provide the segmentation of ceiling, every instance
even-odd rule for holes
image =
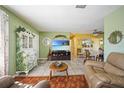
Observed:
[[[12,5],[8,5],[10,6],[4,6],[14,13],[22,18],[28,22],[33,26],[40,31],[53,32],[72,32],[77,33],[75,32],[82,33],[92,33],[94,29],[96,29],[101,31],[105,30],[103,28],[104,21],[104,17],[113,11],[120,7],[121,6],[113,5],[88,5],[83,9],[79,8],[75,8],[75,5],[65,5],[45,6],[46,5],[38,6],[23,6],[17,5],[19,6]]]

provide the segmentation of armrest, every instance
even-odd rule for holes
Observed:
[[[98,88],[102,87],[106,84],[109,84],[110,86],[111,81],[108,77],[104,76],[104,73],[98,73],[94,74],[94,77],[90,80],[91,84],[90,88],[91,87],[94,88]]]
[[[122,76],[120,76],[111,74],[109,75],[111,80],[111,84],[115,85],[119,87],[124,87],[124,77]]]
[[[84,69],[85,67],[84,72],[84,73],[89,79],[90,80],[93,78],[96,72],[94,70],[92,66],[86,66],[85,64]]]
[[[13,77],[11,76],[2,76],[0,79],[0,88],[8,88],[13,85],[15,81]]]
[[[104,86],[105,85],[109,85],[111,87],[124,87],[124,78],[123,77],[111,74],[108,75],[103,73],[97,73],[95,74],[96,78],[95,77],[91,80],[94,82],[94,86],[97,87]]]
[[[50,86],[49,81],[45,80],[43,80],[41,81],[34,86],[33,88],[49,88]]]
[[[100,80],[106,83],[110,83],[112,81],[103,73],[96,73],[95,76]]]
[[[101,68],[103,68],[105,64],[104,62],[100,62],[92,61],[88,61],[84,64],[88,66],[93,66]]]

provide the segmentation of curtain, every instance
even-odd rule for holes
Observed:
[[[9,30],[8,23],[8,16],[4,11],[0,10],[0,76],[8,74],[8,65],[9,61],[8,63],[9,59],[9,49],[8,51],[9,47],[8,49],[9,45],[9,35],[8,28]]]

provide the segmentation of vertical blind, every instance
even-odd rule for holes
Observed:
[[[9,49],[8,51],[9,47],[8,49],[9,45],[9,32],[7,31],[9,31],[8,16],[4,11],[0,10],[0,76],[8,74],[8,65],[9,61],[8,63],[9,59]]]

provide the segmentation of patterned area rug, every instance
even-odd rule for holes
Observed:
[[[50,81],[50,87],[53,88],[88,88],[88,85],[85,79],[84,75],[72,75],[74,76],[69,76],[68,80],[65,76],[52,77]],[[43,80],[48,80],[48,77],[16,77],[15,80],[21,82],[22,83],[35,85],[36,84],[40,81]]]

